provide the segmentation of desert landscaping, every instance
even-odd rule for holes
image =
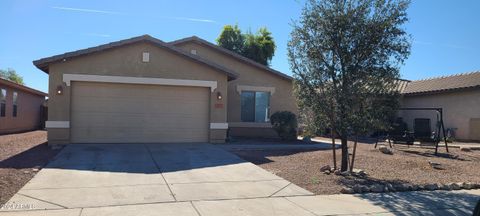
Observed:
[[[328,169],[333,167],[332,156],[332,150],[237,150],[231,151],[244,159],[253,163],[302,187],[316,194],[362,193],[369,192],[388,192],[414,190],[450,190],[478,188],[480,181],[480,151],[462,151],[458,148],[449,148],[450,152],[446,153],[444,148],[439,148],[439,154],[435,157],[433,148],[399,145],[394,145],[393,154],[385,154],[374,148],[374,144],[359,142],[357,149],[354,173],[341,173]],[[341,154],[340,150],[337,150],[337,161]]]

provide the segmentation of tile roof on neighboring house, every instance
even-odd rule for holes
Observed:
[[[229,50],[209,42],[196,36],[193,36],[189,37],[169,42],[169,44],[175,45],[184,43],[192,41],[212,48],[218,51],[235,58],[243,62],[251,65],[258,68],[265,70],[281,77],[288,80],[292,80],[294,79],[290,76],[259,63],[255,62],[255,61],[238,54]]]
[[[480,87],[480,71],[473,72],[453,75],[414,81],[409,82],[401,93],[407,95],[428,94],[456,90],[471,88],[476,88]]]
[[[21,90],[22,91],[37,95],[44,96],[44,97],[48,96],[48,94],[32,88],[19,84],[16,83],[6,79],[0,78],[0,85],[3,85],[8,86],[12,88]]]
[[[210,61],[184,51],[174,46],[160,40],[149,35],[143,35],[141,36],[135,37],[106,44],[84,49],[79,50],[49,57],[40,59],[32,62],[36,67],[48,74],[49,72],[48,68],[50,64],[67,60],[73,58],[93,53],[115,48],[139,42],[147,42],[152,43],[157,46],[162,47],[177,54],[185,57],[223,72],[227,74],[230,80],[236,79],[239,75],[237,73],[229,69],[217,64]]]

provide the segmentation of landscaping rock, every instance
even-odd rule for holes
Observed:
[[[324,172],[328,170],[329,172],[331,169],[330,165],[326,165],[320,168],[321,173],[322,172]]]
[[[362,194],[363,193],[367,193],[371,191],[370,188],[370,187],[362,185],[363,186],[360,186]]]
[[[450,185],[446,184],[438,184],[438,189],[441,190],[451,190],[451,189]]]
[[[460,147],[460,150],[466,152],[470,152],[471,150],[471,148],[467,147]]]
[[[349,176],[351,173],[348,171],[343,171],[345,172],[341,172],[340,175],[345,176]]]
[[[454,190],[460,190],[461,188],[462,183],[451,183],[451,189]]]
[[[394,186],[395,190],[401,192],[406,191],[408,190],[408,186],[405,184],[399,184]]]
[[[393,151],[385,146],[380,146],[379,149],[379,151],[385,154],[391,154],[389,155],[393,154]]]
[[[392,184],[388,183],[387,182],[386,187],[387,187],[389,192],[395,192],[396,190],[394,186]]]
[[[362,193],[362,189],[360,185],[357,184],[353,186],[352,189],[353,189],[355,193]]]
[[[335,170],[334,173],[336,175],[341,175],[341,171],[339,170]]]
[[[428,161],[429,164],[432,168],[437,169],[443,169],[442,164],[436,162]]]
[[[472,183],[472,189],[480,189],[480,183]]]
[[[330,173],[330,170],[327,170],[323,172],[325,173],[323,174],[330,175],[331,171]]]
[[[357,176],[364,177],[367,175],[365,171],[360,169],[353,169],[353,173],[351,173]]]
[[[340,192],[344,194],[354,194],[355,192],[355,190],[351,188],[347,187],[343,187]]]
[[[469,182],[467,182],[463,184],[463,189],[467,189],[468,190],[473,189],[473,184]]]
[[[436,190],[440,187],[435,183],[433,184],[427,184],[423,187],[427,190],[431,190],[430,191]]]
[[[415,184],[413,185],[411,185],[411,190],[414,191],[418,191],[419,190],[419,186]]]
[[[384,192],[384,186],[379,184],[374,184],[376,185],[372,185],[370,188],[370,191],[375,193],[379,193]]]

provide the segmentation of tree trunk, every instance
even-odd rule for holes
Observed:
[[[355,135],[355,139],[354,144],[352,156],[350,167],[350,171],[353,172],[354,163],[356,154],[357,143],[358,141],[358,137],[359,136]]]
[[[343,136],[341,136],[341,142],[342,156],[341,167],[341,171],[343,172],[348,170],[348,160],[349,156],[348,151],[348,141],[347,137]]]
[[[336,171],[337,167],[336,153],[336,149],[335,136],[333,131],[335,130],[331,129],[331,136],[332,142],[333,158],[333,167]]]

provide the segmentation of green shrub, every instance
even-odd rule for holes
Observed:
[[[271,115],[270,120],[271,123],[274,130],[275,130],[282,140],[296,140],[297,138],[297,119],[295,114],[291,112],[287,111],[281,111],[279,112],[275,112],[275,113]]]

